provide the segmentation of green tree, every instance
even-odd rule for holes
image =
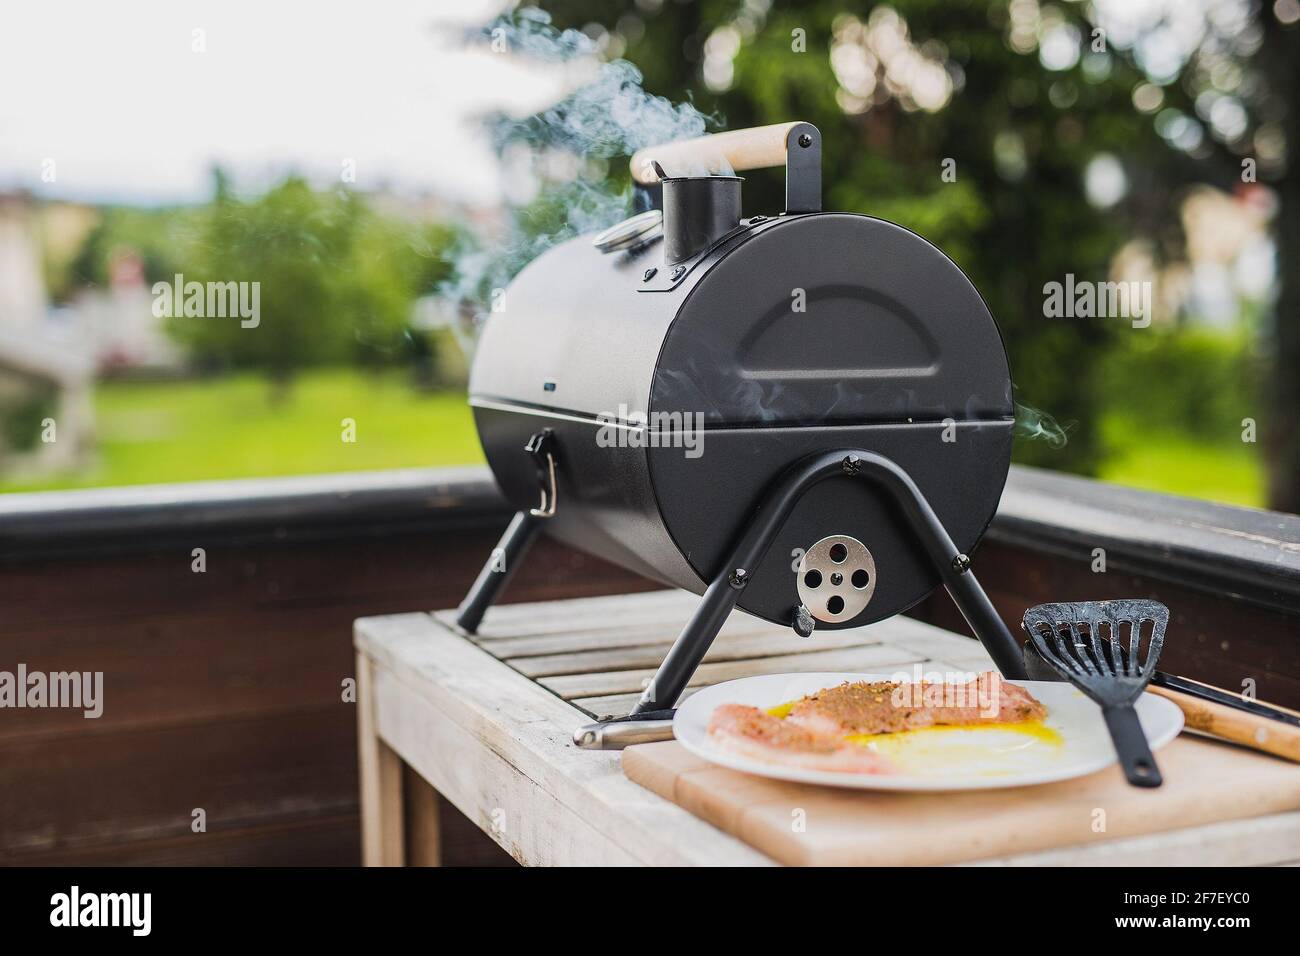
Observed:
[[[278,386],[287,385],[296,370],[308,366],[353,363],[370,366],[393,363],[405,358],[409,349],[411,308],[417,295],[433,288],[443,275],[442,254],[450,239],[446,227],[416,225],[385,218],[371,210],[363,196],[349,191],[316,192],[303,179],[292,176],[263,195],[247,201],[236,198],[229,188],[218,188],[204,228],[194,274],[186,273],[186,280],[259,283],[260,317],[256,327],[244,327],[239,321],[208,318],[174,318],[170,327],[202,365],[259,368]]]

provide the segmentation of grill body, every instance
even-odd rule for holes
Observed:
[[[1010,371],[999,331],[981,297],[959,268],[932,244],[897,225],[868,217],[836,212],[749,219],[677,269],[665,261],[662,239],[629,251],[601,254],[586,236],[555,246],[520,272],[483,328],[471,373],[470,400],[487,459],[505,495],[519,509],[538,507],[538,472],[524,445],[543,429],[553,432],[558,502],[544,529],[561,541],[672,586],[701,593],[720,570],[764,494],[795,461],[836,448],[862,448],[887,456],[909,473],[960,550],[972,551],[996,510],[1010,462],[1013,420]],[[846,476],[827,479],[805,493],[739,597],[738,606],[767,620],[790,625],[799,605],[797,570],[804,550],[830,535],[851,535],[870,549],[877,573],[871,599],[859,614],[817,627],[859,626],[893,615],[927,596],[941,581],[895,506],[881,490]]]

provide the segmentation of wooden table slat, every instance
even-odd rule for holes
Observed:
[[[569,699],[570,703],[597,718],[628,716],[639,701],[641,695],[637,693],[626,693]],[[701,688],[687,688],[679,698],[678,706],[688,699]]]
[[[698,603],[699,597],[677,589],[665,591],[652,591],[629,595],[610,595],[557,602],[497,605],[489,610],[475,639],[484,640],[528,634],[557,633],[605,628],[611,620],[629,624],[658,622],[662,625],[675,616],[683,623]],[[436,618],[454,629],[455,610],[434,611]]]
[[[571,630],[563,633],[533,634],[477,640],[478,645],[501,659],[511,659],[569,653],[593,649],[649,646],[668,647],[680,632],[668,622],[657,623],[620,623],[587,630]],[[793,631],[745,614],[736,614],[727,622],[719,633],[718,639],[742,636],[790,637]]]
[[[639,693],[617,694],[569,699],[570,703],[597,717],[619,717],[629,715],[641,697]],[[949,662],[924,660],[916,663],[920,665],[923,674],[937,673],[942,674],[965,670],[983,671],[992,667],[991,661],[982,662],[982,667],[961,669]],[[678,701],[679,706],[701,688],[689,686]],[[909,669],[917,664],[909,664],[905,667]]]
[[[853,671],[869,672],[896,668],[924,660],[923,656],[893,645],[878,644],[860,647],[810,652],[739,661],[721,661],[701,664],[687,686],[707,685],[749,676],[790,672]],[[654,668],[649,668],[591,674],[565,675],[539,679],[538,683],[566,699],[642,691],[654,674]]]
[[[534,657],[508,658],[507,663],[527,676],[534,678],[551,677],[561,675],[658,668],[671,644],[664,643],[630,648],[608,648]],[[705,658],[705,662],[753,660],[776,656],[787,656],[873,645],[877,643],[860,631],[843,630],[803,639],[791,633],[752,635],[720,635]]]

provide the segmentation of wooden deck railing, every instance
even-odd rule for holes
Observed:
[[[71,710],[0,710],[0,863],[355,863],[359,861],[354,707],[344,694],[353,669],[350,622],[359,616],[452,606],[461,598],[508,516],[485,470],[456,469],[0,496],[0,670],[103,671],[104,716],[91,720]],[[1174,610],[1164,662],[1166,669],[1235,688],[1253,679],[1261,697],[1300,706],[1300,518],[1174,499],[1016,468],[988,538],[975,557],[980,577],[1010,622],[1035,601],[1134,595],[1158,597]],[[536,600],[648,589],[654,583],[544,540],[519,572],[505,599]],[[912,609],[915,615],[960,630],[955,612],[941,593]],[[1104,549],[1106,572],[1093,571],[1096,548]],[[207,832],[194,832],[201,809]]]

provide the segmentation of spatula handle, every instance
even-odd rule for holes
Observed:
[[[1142,787],[1159,787],[1162,782],[1162,777],[1149,746],[1136,711],[1132,704],[1115,707],[1103,707],[1102,712],[1116,750],[1118,758],[1126,778],[1131,785]]]

